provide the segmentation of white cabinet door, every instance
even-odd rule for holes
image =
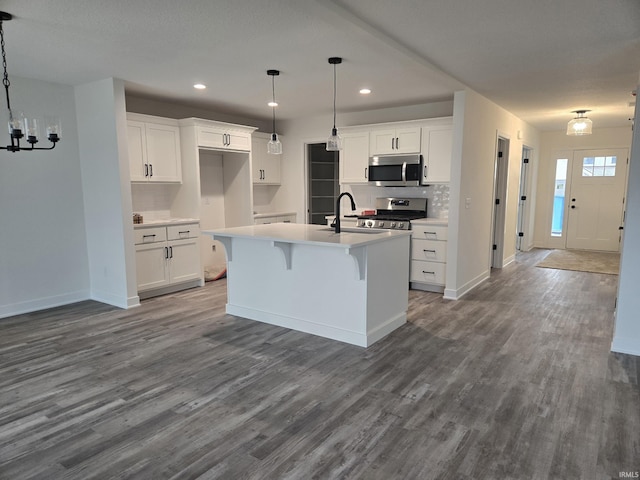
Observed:
[[[169,282],[175,283],[198,279],[201,277],[200,252],[198,238],[191,238],[189,239],[173,241],[168,243],[169,253],[170,269]]]
[[[131,181],[147,181],[146,175],[148,167],[146,163],[147,154],[146,147],[145,124],[143,122],[131,121],[127,121],[127,132],[130,174]]]
[[[130,181],[135,182],[182,182],[181,167],[180,136],[178,126],[134,120],[127,120],[127,135],[130,171]]]
[[[146,123],[145,128],[147,159],[149,166],[149,173],[148,177],[150,181],[159,182],[181,182],[182,178],[181,171],[181,160],[179,128],[176,126]]]
[[[398,154],[420,153],[421,145],[421,128],[416,126],[404,127],[399,126],[395,128],[375,130],[371,131],[370,155]]]
[[[450,181],[451,160],[452,150],[452,127],[423,128],[423,160],[424,164],[422,184],[435,183],[446,183]]]
[[[343,149],[340,153],[340,159],[339,164],[340,176],[339,180],[341,184],[364,183],[368,183],[368,169],[370,140],[369,132],[351,132],[342,134],[343,142]]]
[[[252,136],[252,146],[251,150],[252,162],[252,180],[253,184],[277,185],[281,185],[281,155],[273,155],[267,153],[267,146],[269,139],[264,137]],[[279,138],[282,142],[282,137]]]
[[[222,150],[251,151],[251,135],[244,132],[212,127],[198,127],[198,145],[201,147]]]
[[[143,291],[167,285],[169,283],[168,266],[168,262],[167,258],[168,252],[166,242],[157,242],[153,243],[136,245],[136,269],[138,292]]]

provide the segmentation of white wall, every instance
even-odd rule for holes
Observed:
[[[455,299],[460,297],[489,277],[492,239],[492,218],[494,206],[494,170],[497,140],[499,136],[509,139],[509,157],[504,252],[504,262],[509,263],[515,256],[517,213],[521,159],[523,144],[532,148],[532,170],[536,170],[539,147],[539,134],[535,129],[505,110],[473,91],[468,89],[456,92],[454,100],[454,140],[452,160],[452,177],[450,185],[449,228],[447,275],[445,297]]]
[[[560,158],[567,158],[571,160],[574,150],[608,148],[630,148],[632,135],[631,127],[607,128],[599,128],[595,125],[592,135],[586,136],[568,136],[565,131],[543,132],[540,138],[540,162],[537,181],[537,196],[535,222],[535,237],[534,242],[536,247],[545,248],[565,248],[565,237],[551,237],[551,222],[555,181],[556,160]]]
[[[8,316],[64,304],[89,298],[89,280],[85,224],[73,87],[11,76],[10,94],[13,109],[41,118],[49,114],[59,115],[62,123],[62,139],[52,151],[10,153],[5,150],[0,151],[0,317]],[[0,141],[4,147],[10,142],[6,126],[8,115],[2,99]],[[46,147],[50,145],[41,132],[40,146]]]
[[[107,79],[75,87],[76,106],[85,211],[86,234],[89,259],[91,298],[123,308],[139,304],[136,285],[131,193],[127,141],[126,117],[123,81]]]
[[[636,103],[635,124],[629,170],[626,217],[624,228],[624,237],[622,249],[614,336],[611,349],[613,351],[640,356],[640,295],[638,295],[638,285],[640,285],[640,250],[637,245],[640,238],[640,130],[638,121],[640,117],[640,109]]]

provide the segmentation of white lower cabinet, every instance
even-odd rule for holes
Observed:
[[[410,278],[411,288],[430,291],[443,292],[446,280],[446,262],[447,234],[448,226],[444,224],[437,225],[416,223],[415,220],[412,225],[411,255]]]
[[[136,267],[138,292],[143,292],[201,279],[202,275],[200,260],[199,235],[200,230],[198,224],[182,224],[156,227],[139,228],[135,230],[136,252]]]

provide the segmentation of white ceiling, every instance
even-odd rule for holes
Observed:
[[[535,126],[547,130],[564,128],[574,109],[589,109],[595,127],[628,125],[640,70],[640,0],[315,0],[5,0],[0,8],[15,17],[4,25],[9,74],[74,85],[110,77],[122,78],[131,94],[151,96],[257,119],[270,118],[271,81],[266,69],[282,70],[276,81],[279,119],[289,119],[330,113],[332,106],[333,71],[327,60],[331,55],[345,58],[338,68],[338,113],[451,99],[454,91],[467,85]],[[206,91],[195,91],[191,86],[198,81],[209,85]],[[365,98],[357,92],[366,85],[374,92]]]

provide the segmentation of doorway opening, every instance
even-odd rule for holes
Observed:
[[[308,214],[307,223],[322,225],[326,224],[325,217],[333,214],[340,188],[339,183],[339,152],[335,151],[326,151],[326,143],[315,143],[313,144],[307,144],[308,200]]]
[[[508,170],[509,138],[498,137],[494,171],[494,201],[493,224],[493,238],[490,264],[492,268],[502,268],[504,264],[504,246],[506,211],[506,205]]]

